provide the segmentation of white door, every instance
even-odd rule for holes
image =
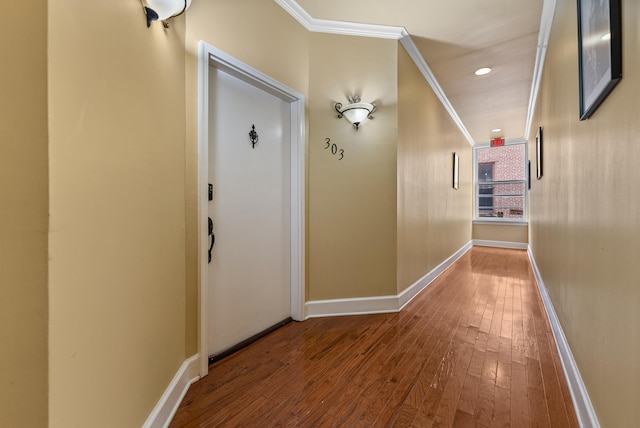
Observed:
[[[291,252],[290,137],[291,105],[275,96],[212,66],[209,71],[209,182],[213,187],[213,200],[208,203],[209,216],[212,220],[215,239],[211,262],[208,266],[208,352],[210,356],[218,354],[291,316]],[[258,140],[253,148],[249,137],[254,125]]]

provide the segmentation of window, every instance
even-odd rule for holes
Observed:
[[[481,147],[475,149],[476,169],[477,173],[476,188],[476,218],[481,220],[524,221],[526,188],[526,179],[525,168],[526,148],[524,143],[496,147]]]
[[[493,208],[493,197],[488,195],[493,195],[493,187],[487,186],[479,185],[478,190],[479,194],[478,198],[479,216],[490,216]],[[478,182],[480,183],[493,181],[493,172],[494,163],[478,163]]]

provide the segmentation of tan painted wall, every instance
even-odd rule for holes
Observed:
[[[197,67],[198,41],[202,40],[244,62],[282,83],[305,95],[308,91],[308,32],[295,20],[273,1],[253,0],[209,0],[193,2],[187,13],[186,50],[187,139],[186,156],[186,229],[187,303],[186,336],[187,356],[197,352],[198,310],[197,188]]]
[[[473,239],[484,240],[490,240],[507,242],[528,243],[528,226],[502,224],[498,225],[484,224],[473,224]]]
[[[185,158],[184,18],[177,19],[166,32],[159,24],[147,30],[139,2],[88,2],[84,0],[49,0],[49,51],[50,185],[49,290],[50,396],[49,417],[51,427],[138,427],[145,421],[185,358],[185,235],[184,192]]]
[[[3,23],[0,27],[0,50],[2,57],[0,74],[0,348],[0,427],[43,427],[47,425],[47,235],[48,225],[47,86],[47,1],[41,0],[32,2],[6,2],[3,6]]]
[[[640,91],[640,32],[637,24],[640,17],[640,3],[631,1],[623,2],[623,79],[590,119],[582,122],[578,120],[578,91],[576,1],[559,0],[551,35],[533,129],[529,139],[529,157],[535,161],[534,144],[537,126],[544,127],[544,177],[539,181],[533,180],[531,193],[530,241],[533,252],[602,427],[635,427],[640,417],[640,408],[637,404],[640,393],[640,269],[637,258],[640,253],[640,202],[635,189],[640,180],[640,123],[638,119],[638,95]]]
[[[310,107],[309,154],[308,271],[307,300],[317,300],[388,295],[395,294],[396,202],[397,94],[396,66],[397,41],[313,33],[310,37],[309,69]],[[374,119],[364,123],[357,132],[344,118],[338,119],[333,107],[335,102],[347,103],[346,95],[353,93],[359,95],[367,102],[376,101],[379,106]],[[328,149],[324,149],[326,137],[345,153],[342,161]]]
[[[398,265],[397,280],[397,293],[401,292],[430,271],[470,241],[471,237],[472,189],[472,149],[446,111],[403,47],[398,47],[398,117],[399,121],[398,144],[397,261]],[[452,154],[455,150],[459,156],[460,183],[458,191],[452,188]]]

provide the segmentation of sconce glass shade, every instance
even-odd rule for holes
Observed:
[[[350,104],[343,107],[341,103],[335,103],[335,109],[338,113],[338,118],[345,117],[357,130],[361,124],[372,118],[371,114],[375,111],[376,107],[375,104],[360,102],[360,97],[349,97]]]
[[[163,21],[182,13],[190,6],[192,0],[144,0],[145,6],[145,11],[147,15],[147,26],[149,27],[151,22],[155,20]]]

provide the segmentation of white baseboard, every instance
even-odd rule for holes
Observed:
[[[478,246],[482,246],[502,248],[513,249],[521,249],[525,250],[528,249],[528,244],[524,243],[505,241],[483,240],[473,239],[473,245]]]
[[[381,296],[356,298],[325,300],[309,301],[305,303],[306,309],[305,311],[307,319],[311,318],[351,315],[399,312],[398,296],[394,295],[388,296]]]
[[[306,318],[369,314],[398,312],[425,288],[443,272],[456,261],[472,247],[472,242],[469,242],[455,253],[419,280],[397,295],[342,299],[310,301],[305,304],[305,308]]]
[[[430,284],[441,274],[467,252],[473,246],[473,242],[471,240],[447,259],[423,277],[417,281],[398,295],[399,307],[401,310],[405,306],[416,296]]]
[[[192,384],[200,378],[199,373],[199,355],[194,355],[185,361],[181,366],[144,424],[142,428],[166,428],[171,421],[191,384]]]
[[[528,253],[531,264],[552,329],[557,346],[560,358],[571,394],[576,413],[580,427],[587,428],[599,428],[600,426],[594,409],[592,405],[586,388],[584,384],[568,343],[563,331],[556,313],[535,261],[531,248],[527,247]]]

